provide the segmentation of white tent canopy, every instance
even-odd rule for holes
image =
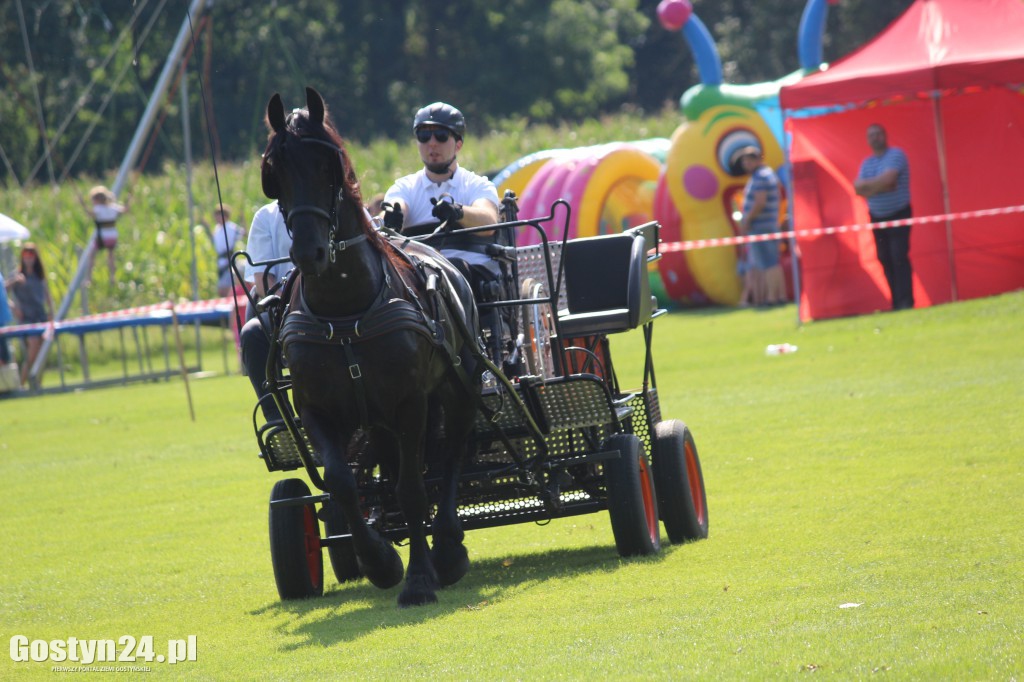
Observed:
[[[29,238],[30,233],[28,229],[13,219],[0,213],[0,243],[15,240],[24,240]]]

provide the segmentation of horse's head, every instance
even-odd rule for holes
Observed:
[[[306,87],[307,109],[296,109],[286,116],[280,94],[275,94],[268,104],[266,121],[271,131],[262,164],[262,183],[265,196],[278,200],[292,239],[291,257],[300,271],[309,275],[321,275],[334,260],[337,251],[345,248],[347,241],[365,234],[366,226],[358,186],[342,141],[329,118],[322,97],[315,89]]]

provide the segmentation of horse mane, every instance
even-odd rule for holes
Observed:
[[[364,205],[360,186],[344,140],[335,127],[329,113],[325,110],[323,125],[315,125],[310,119],[306,108],[293,110],[286,118],[287,132],[300,138],[310,137],[327,141],[336,146],[339,151],[342,175],[342,184],[345,201],[354,203],[356,208],[354,212],[362,230],[369,240],[388,260],[398,270],[411,270],[411,266],[391,249],[380,231],[373,226]],[[280,135],[271,129],[262,163],[264,170],[270,157],[283,143],[285,135]]]

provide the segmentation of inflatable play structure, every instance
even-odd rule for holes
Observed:
[[[553,201],[562,198],[571,205],[570,236],[589,236],[619,231],[656,218],[662,225],[661,239],[666,243],[732,236],[737,233],[734,218],[747,177],[728,167],[733,152],[752,143],[762,148],[766,161],[787,179],[782,143],[782,116],[777,97],[781,85],[797,81],[803,73],[817,69],[821,62],[821,41],[827,10],[827,0],[809,0],[803,13],[799,35],[800,71],[777,81],[750,85],[723,84],[721,61],[709,32],[693,11],[689,0],[663,0],[657,11],[664,28],[681,32],[695,59],[702,82],[683,94],[680,103],[685,119],[669,141],[662,138],[571,149],[545,150],[520,158],[493,178],[500,194],[511,188],[520,198],[521,217],[546,216]],[[737,248],[733,246],[688,251],[666,250],[651,272],[651,285],[660,300],[682,305],[737,304],[742,289],[737,270]]]
[[[915,298],[919,306],[990,295],[1024,287],[1024,215],[1014,163],[1024,148],[1024,4],[1019,0],[919,0],[873,41],[823,70],[822,41],[830,0],[807,0],[798,35],[799,70],[777,81],[750,85],[725,84],[715,44],[687,0],[662,0],[657,12],[665,29],[680,32],[694,57],[702,82],[686,91],[680,101],[685,119],[670,139],[538,152],[517,161],[495,178],[500,189],[514,189],[521,198],[521,216],[546,215],[554,198],[565,198],[573,207],[572,230],[579,236],[607,233],[654,218],[662,224],[663,256],[650,275],[659,300],[685,305],[706,303],[735,304],[740,294],[736,246],[684,250],[671,248],[671,242],[733,237],[736,228],[732,217],[746,178],[735,174],[728,163],[733,150],[756,143],[787,185],[796,238],[790,241],[800,252],[799,311],[804,321],[888,309],[888,289],[876,256],[865,204],[852,188],[861,161],[869,153],[864,130],[872,122],[887,128],[890,143],[906,150],[911,165],[911,192],[915,216],[926,218],[913,228],[911,243]]]
[[[519,214],[524,217],[547,215],[556,199],[564,199],[571,207],[568,226],[570,237],[616,233],[651,220],[655,189],[661,172],[669,141],[663,137],[629,143],[617,143],[572,149],[543,152],[525,157],[493,178],[501,196],[506,189],[512,189],[520,197]],[[660,286],[656,269],[651,276],[655,295],[667,300],[668,293]],[[537,235],[530,230],[521,234],[521,246],[537,242]]]
[[[904,149],[909,159],[913,213],[916,217],[943,216],[913,225],[910,255],[914,272],[914,294],[917,307],[996,294],[1024,287],[1024,223],[1017,161],[1024,153],[1024,6],[1019,0],[919,0],[870,43],[824,70],[782,88],[780,95],[792,141],[793,214],[797,231],[867,223],[865,202],[854,194],[852,184],[862,160],[869,152],[864,135],[868,124],[879,123],[887,129],[889,144]],[[865,230],[798,237],[802,279],[800,313],[804,320],[865,313],[888,308],[888,290],[870,232]]]

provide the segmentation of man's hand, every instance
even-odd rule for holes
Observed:
[[[458,222],[464,217],[464,213],[462,205],[454,201],[453,197],[446,193],[435,199],[430,200],[434,207],[431,214],[441,222]]]
[[[384,210],[383,217],[383,226],[400,232],[404,224],[404,215],[402,209],[402,205],[397,202],[393,203],[384,202],[382,206]]]

